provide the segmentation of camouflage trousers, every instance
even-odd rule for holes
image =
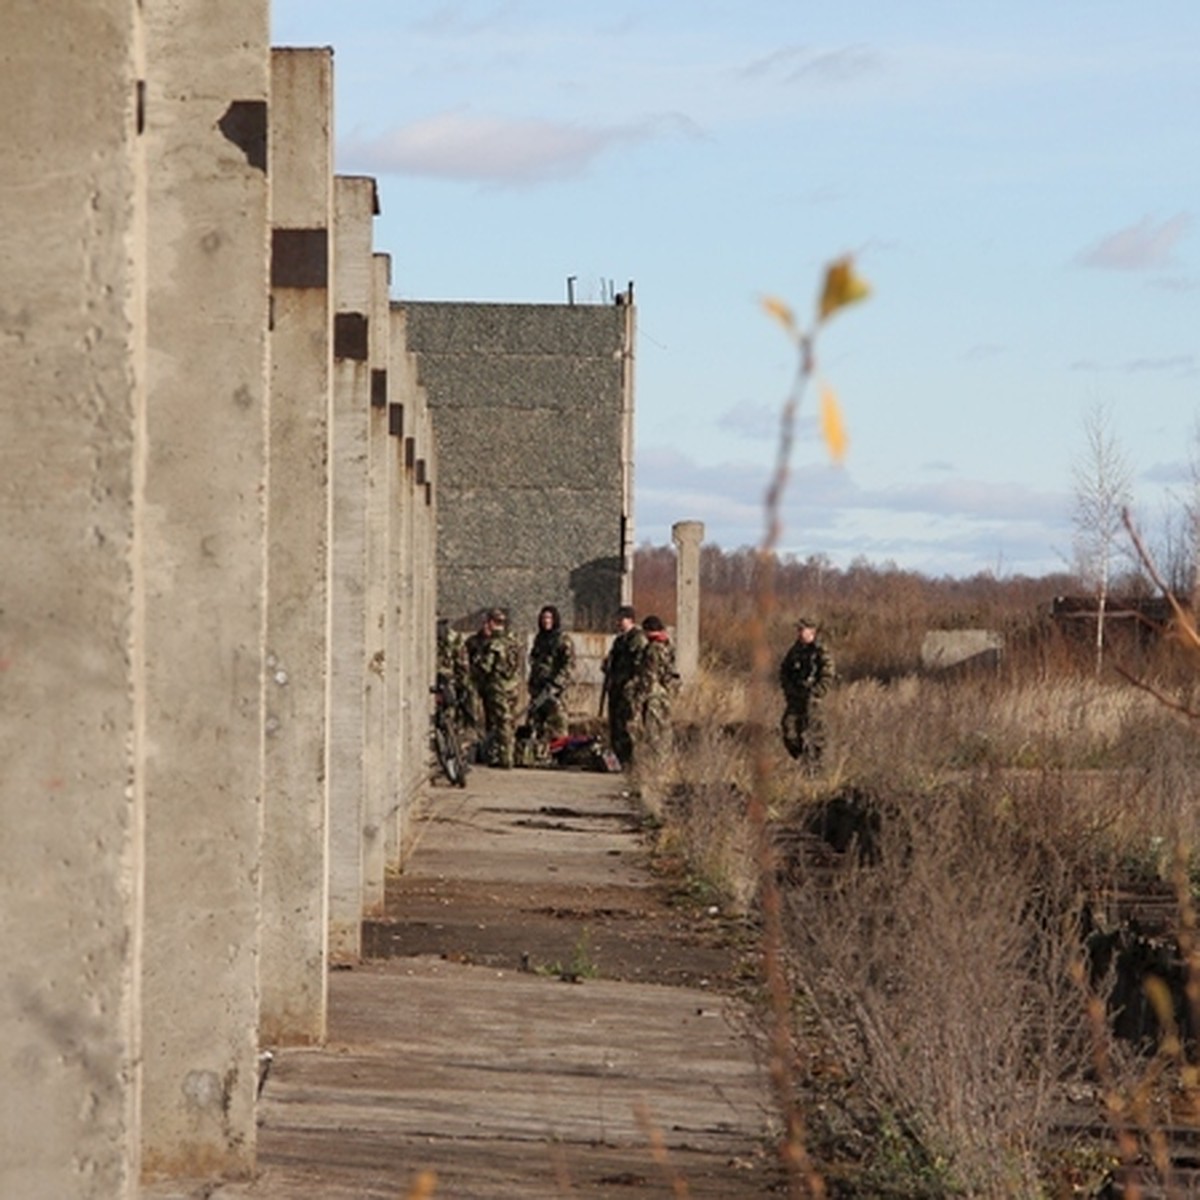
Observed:
[[[609,708],[609,741],[611,749],[622,765],[627,767],[632,763],[634,750],[633,737],[631,728],[636,716],[633,704],[621,696],[615,696],[610,699]]]
[[[666,692],[653,692],[643,701],[640,725],[640,733],[649,746],[662,749],[667,741],[670,728],[671,696]]]
[[[540,740],[549,741],[566,735],[569,730],[568,710],[563,697],[551,695],[546,697],[530,711],[530,721],[534,737]]]
[[[821,730],[815,705],[810,702],[798,703],[789,703],[781,718],[781,733],[786,750],[793,759],[815,761],[820,758],[822,750]]]
[[[510,769],[514,765],[515,749],[515,700],[506,692],[485,692],[481,697],[484,718],[483,761],[489,765]]]

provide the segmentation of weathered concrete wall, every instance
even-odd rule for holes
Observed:
[[[326,935],[328,916],[326,742],[328,510],[329,498],[327,456],[332,363],[331,225],[332,221],[332,51],[288,49],[272,51],[269,153],[272,231],[271,295],[272,303],[268,523],[268,585],[260,1036],[266,1045],[316,1043],[325,1037],[327,1000]]]
[[[142,1132],[144,1174],[246,1175],[254,1168],[261,826],[269,212],[266,149],[269,61],[267,0],[250,0],[215,11],[206,0],[164,0],[146,6],[146,143],[148,182],[146,335],[148,359],[143,545],[145,560],[145,782],[146,808]]]
[[[142,793],[135,771],[143,696],[138,675],[137,481],[142,444],[143,168],[137,125],[137,82],[141,75],[139,14],[130,0],[95,0],[50,20],[43,0],[9,0],[4,9],[0,110],[0,256],[6,285],[0,299],[0,562],[5,563],[0,618],[0,826],[0,1196],[111,1200],[137,1195],[138,992]]]
[[[514,630],[530,632],[542,603],[558,604],[570,628],[607,628],[628,586],[628,557],[632,539],[631,448],[633,309],[625,299],[613,306],[485,304],[405,302],[407,347],[416,356],[419,382],[427,392],[438,449],[438,614],[469,628],[481,609],[497,603],[509,609]]]

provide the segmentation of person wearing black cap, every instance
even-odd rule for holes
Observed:
[[[831,657],[818,640],[816,621],[802,616],[797,622],[797,637],[780,664],[779,678],[785,701],[785,709],[780,723],[784,745],[793,759],[814,762],[820,758],[821,749],[816,711],[820,700],[828,690],[834,673]]]

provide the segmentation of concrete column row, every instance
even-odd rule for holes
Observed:
[[[0,125],[7,162],[0,186],[0,255],[7,282],[0,313],[0,549],[5,568],[0,607],[0,1047],[0,1195],[134,1198],[143,1179],[242,1178],[254,1171],[257,1068],[263,1046],[318,1043],[325,1035],[328,964],[360,953],[362,917],[382,905],[385,872],[404,860],[407,824],[428,780],[428,681],[432,678],[435,517],[431,428],[388,295],[389,259],[373,249],[374,180],[333,176],[331,51],[270,49],[267,0],[214,9],[203,0],[91,0],[63,5],[16,0],[6,10]]]

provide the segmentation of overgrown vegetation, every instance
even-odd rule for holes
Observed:
[[[819,561],[771,563],[778,610],[766,623],[765,640],[783,657],[796,612],[817,614],[841,680],[825,704],[826,749],[820,772],[807,773],[786,757],[775,731],[782,706],[778,693],[764,700],[750,685],[752,600],[763,556],[706,549],[702,556],[702,672],[675,706],[675,750],[639,768],[638,788],[661,833],[727,908],[756,915],[767,883],[779,889],[795,1063],[792,1085],[817,1184],[808,1194],[1013,1197],[1184,1194],[1165,1151],[1167,1125],[1196,1124],[1197,1077],[1185,1033],[1198,992],[1191,918],[1200,737],[1178,708],[1196,708],[1196,664],[1185,645],[1135,626],[1108,634],[1105,672],[1097,677],[1091,631],[1059,628],[1048,616],[1051,599],[1074,588],[1071,578],[932,580],[890,568],[839,570]],[[921,644],[927,630],[987,627],[1005,635],[1000,664],[934,676],[920,669]],[[635,600],[641,610],[674,613],[672,552],[643,548],[635,565]],[[765,805],[773,874],[766,880],[750,808],[757,793]],[[1099,1141],[1094,1130],[1106,1119],[1115,1136]],[[756,776],[754,753],[767,755],[766,771]],[[1124,1165],[1123,1190],[1105,1192]],[[1143,1176],[1161,1190],[1140,1191]]]

